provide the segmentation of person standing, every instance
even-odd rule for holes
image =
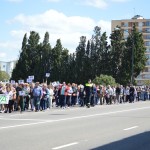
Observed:
[[[67,90],[66,103],[68,105],[68,109],[69,108],[71,104],[71,100],[73,91],[70,83],[68,83]]]
[[[33,97],[34,101],[35,105],[34,103],[35,109],[36,112],[40,110],[40,102],[42,98],[43,93],[42,95],[42,89],[39,85],[39,82],[37,82],[36,81],[35,86],[32,92],[33,92]]]
[[[60,107],[64,109],[66,104],[66,89],[67,87],[65,82],[63,82],[63,84],[60,88]]]
[[[8,95],[9,99],[8,104],[7,103],[5,113],[9,112],[8,111],[8,109],[10,114],[12,111],[12,107],[14,103],[13,98],[13,92],[12,87],[8,86],[6,86],[6,93],[4,94]]]
[[[134,92],[135,90],[133,86],[131,85],[129,90],[130,96],[130,100],[129,101],[130,103],[134,102]]]
[[[91,78],[90,80],[89,78],[88,83],[86,83],[84,89],[86,97],[86,105],[89,109],[90,108],[91,102],[92,91],[92,87]]]
[[[78,93],[77,85],[74,83],[72,83],[72,92],[73,90],[72,94],[72,98],[71,105],[74,106],[76,105],[77,99],[77,91]]]
[[[120,98],[121,90],[119,86],[120,85],[117,86],[115,92],[116,90],[116,99],[117,103],[120,103]]]

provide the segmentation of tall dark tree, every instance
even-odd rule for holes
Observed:
[[[86,47],[86,38],[85,36],[81,36],[80,39],[80,41],[78,47],[76,49],[76,66],[75,68],[77,72],[77,79],[76,79],[78,83],[83,83],[85,80],[85,75],[84,77],[85,73],[84,67],[85,63],[85,57],[86,53],[85,55]]]
[[[11,79],[18,81],[20,79],[25,79],[27,75],[27,66],[26,68],[27,64],[27,60],[28,62],[27,57],[28,59],[27,55],[27,51],[26,53],[27,49],[27,39],[28,41],[27,36],[27,34],[25,34],[23,38],[22,47],[21,49],[19,58],[14,69],[13,70]]]
[[[70,72],[69,67],[69,50],[67,49],[63,49],[61,55],[61,63],[60,68],[61,80],[59,80],[63,82],[64,81],[69,82],[70,81],[69,78],[69,70]]]
[[[116,30],[113,31],[110,37],[111,41],[111,60],[110,58],[111,64],[110,62],[111,67],[110,70],[111,68],[111,73],[113,74],[111,74],[116,80],[116,82],[121,83],[121,80],[123,80],[123,76],[121,76],[122,74],[121,72],[123,68],[122,67],[122,62],[124,57],[125,59],[124,55],[125,51],[125,42],[123,32],[118,26],[116,29]],[[123,75],[126,76],[126,74]]]
[[[91,55],[91,44],[90,40],[88,40],[85,53],[84,64],[84,72],[85,72],[84,76],[87,83],[87,80],[92,78],[92,68],[91,57],[90,53]]]
[[[97,51],[100,49],[101,37],[101,27],[96,26],[94,29],[94,34],[92,35],[91,44],[91,52],[90,50],[91,54],[90,53],[91,61],[91,78],[93,79],[95,78],[97,73],[98,73],[98,63],[100,55],[97,53],[101,51]]]
[[[56,44],[54,48],[52,50],[51,57],[52,61],[51,72],[51,79],[54,81],[60,81],[61,77],[60,71],[61,63],[61,56],[63,49],[61,42],[61,41],[59,38],[56,42]]]
[[[128,60],[129,61],[128,63],[130,67],[130,74],[129,72],[131,79],[132,77],[133,75],[133,80],[135,80],[135,79],[140,73],[140,72],[144,70],[146,63],[147,59],[145,54],[146,50],[146,48],[144,44],[143,35],[139,32],[138,31],[135,24],[134,24],[132,29],[127,39],[127,45],[126,43],[127,49],[127,53],[126,51],[127,56],[130,56]]]
[[[97,73],[96,75],[98,76],[102,74],[107,75],[111,75],[110,64],[111,64],[110,59],[111,59],[110,54],[110,46],[108,45],[106,32],[105,32],[103,33],[102,34],[100,40],[100,45],[97,51],[98,58],[97,67]]]
[[[30,34],[28,41],[27,48],[27,57],[28,55],[27,64],[27,72],[28,76],[30,75],[34,75],[35,77],[35,81],[39,81],[40,78],[39,77],[40,62],[41,52],[40,53],[41,49],[41,45],[39,45],[39,43],[40,37],[38,33],[34,31],[31,31]]]
[[[52,66],[51,57],[51,52],[52,54],[51,50],[52,52],[51,46],[49,42],[49,33],[47,32],[46,31],[42,45],[42,49],[40,50],[41,54],[41,55],[40,59],[41,57],[40,64],[41,69],[40,76],[40,81],[44,81],[42,82],[46,81],[45,77],[46,78],[45,74],[46,76],[46,73],[51,73],[51,64]],[[48,78],[48,81],[50,81],[50,78]]]
[[[68,82],[72,83],[73,82],[77,82],[77,77],[76,64],[76,57],[75,53],[71,54],[69,56],[68,62],[69,64],[67,68],[68,69],[66,73],[67,73],[68,77]]]

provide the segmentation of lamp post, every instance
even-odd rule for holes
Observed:
[[[130,84],[133,85],[134,79],[134,35],[132,34],[127,30],[122,29],[124,30],[123,31],[127,32],[130,36],[132,43],[131,57],[131,79]],[[122,30],[118,27],[116,27],[115,30]],[[123,35],[124,35],[124,34],[123,33]]]

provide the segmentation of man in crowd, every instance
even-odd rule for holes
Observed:
[[[89,78],[88,83],[86,83],[84,89],[86,96],[86,105],[89,109],[90,107],[91,101],[92,91],[92,87],[91,78],[90,80]]]
[[[35,109],[36,112],[40,110],[40,102],[42,98],[43,93],[42,95],[42,89],[39,85],[39,82],[37,82],[36,81],[35,86],[32,92],[33,92],[33,97],[34,101],[35,105],[34,103]]]

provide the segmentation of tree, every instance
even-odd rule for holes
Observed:
[[[127,58],[123,55],[125,55],[125,42],[123,32],[118,26],[117,28],[119,29],[114,30],[111,35],[110,37],[111,41],[111,49],[110,56],[111,56],[110,60],[111,62],[110,64],[111,68],[110,66],[111,75],[115,78],[118,83],[122,83],[122,79],[123,81],[124,79],[127,75],[128,74],[124,71],[123,70],[124,69],[123,60],[124,59],[128,59],[128,56]],[[123,71],[123,73],[122,75],[122,71]]]
[[[77,83],[84,83],[86,81],[85,76],[86,73],[84,69],[85,63],[85,57],[86,53],[85,55],[86,47],[86,38],[85,36],[82,36],[81,35],[80,40],[78,47],[76,49],[76,64],[75,69],[77,72],[77,79],[75,79]]]
[[[90,56],[91,66],[91,79],[95,78],[99,71],[98,64],[101,58],[100,57],[100,53],[101,37],[101,27],[96,26],[94,29],[94,34],[92,35],[91,44],[91,48],[90,52],[91,52]]]
[[[142,33],[138,32],[138,31],[135,24],[134,23],[132,30],[127,39],[127,55],[128,57],[130,53],[130,56],[134,56],[132,57],[130,57],[130,66],[133,67],[133,79],[135,79],[140,73],[140,72],[144,70],[146,63],[147,59],[145,54],[146,50],[146,47],[145,47]],[[132,72],[130,72],[130,76],[132,76]],[[131,68],[130,70],[132,70]]]
[[[115,79],[111,76],[105,75],[100,75],[99,77],[97,76],[92,82],[96,84],[97,85],[107,85],[105,86],[110,85],[112,86],[113,84],[113,86],[116,85]]]
[[[69,82],[70,81],[69,78],[69,71],[70,73],[69,66],[69,50],[67,49],[63,49],[61,55],[61,64],[60,69],[61,79],[62,83],[64,81]]]
[[[104,32],[101,37],[100,42],[100,46],[97,53],[98,55],[97,70],[97,74],[95,75],[99,76],[101,74],[113,75],[111,73],[111,60],[110,62],[111,58],[110,51],[110,46],[108,45],[106,32]]]
[[[27,39],[27,34],[25,34],[23,39],[22,46],[18,62],[17,61],[16,66],[13,71],[12,75],[12,79],[16,80],[23,79],[26,81],[26,79],[29,77],[27,76],[34,75],[35,77],[35,81],[39,80],[39,66],[40,62],[39,62],[41,54],[40,55],[41,45],[40,46],[39,41],[40,37],[38,33],[34,31],[31,31],[30,34],[29,39]]]
[[[20,54],[19,59],[17,62],[15,67],[12,72],[12,76],[11,79],[18,81],[20,79],[25,79],[27,75],[27,66],[26,68],[27,64],[27,52],[26,54],[27,48],[27,34],[25,34],[23,38],[22,46]]]
[[[40,76],[40,80],[38,81],[42,82],[42,81],[44,82],[45,81],[45,77],[46,73],[51,73],[51,66],[52,64],[51,59],[51,55],[52,51],[51,46],[49,42],[49,33],[47,32],[46,31],[43,42],[41,45],[40,54],[41,54],[40,59],[40,70],[39,74]]]
[[[150,80],[144,80],[143,83],[144,81],[144,85],[149,86],[150,84]]]
[[[0,81],[8,81],[10,78],[9,74],[7,72],[3,71],[0,70]]]
[[[30,75],[34,75],[34,79],[35,81],[39,81],[40,80],[39,75],[39,70],[42,68],[39,68],[41,57],[41,44],[39,44],[40,37],[38,33],[34,31],[31,31],[30,34],[28,41],[26,53],[27,53],[26,65],[27,73],[26,71],[27,75],[26,78]]]
[[[60,81],[61,79],[61,73],[60,75],[61,71],[60,73],[61,61],[61,56],[63,49],[61,42],[61,40],[59,39],[57,39],[55,47],[52,49],[51,57],[52,61],[51,72],[51,79],[54,81]]]
[[[76,68],[76,57],[75,59],[76,56],[74,52],[73,54],[71,54],[69,55],[68,64],[69,64],[67,68],[68,68],[67,72],[66,72],[68,76],[68,82],[70,83],[78,81],[77,80],[77,74],[78,76],[77,71],[75,68]]]

